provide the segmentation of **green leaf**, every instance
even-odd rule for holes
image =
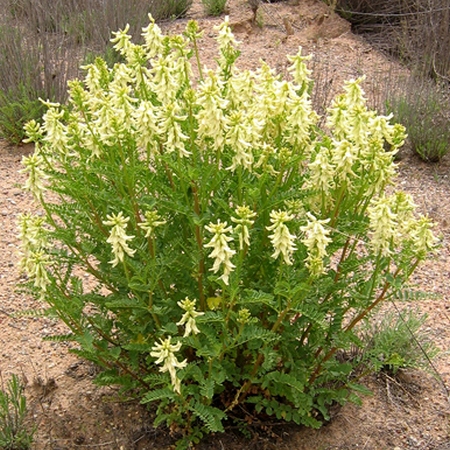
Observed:
[[[171,388],[163,388],[161,389],[156,389],[146,393],[141,400],[142,405],[143,404],[150,403],[156,401],[164,399],[174,399],[178,396],[177,395]]]
[[[189,405],[189,410],[195,415],[202,420],[210,432],[225,432],[222,424],[222,420],[226,418],[226,414],[219,409],[214,407],[205,405],[197,401],[193,400]]]
[[[262,291],[250,290],[245,290],[242,296],[238,299],[238,303],[244,305],[259,304],[268,306],[276,311],[278,311],[277,305],[272,294],[267,293]]]
[[[209,378],[203,381],[200,386],[200,394],[204,397],[205,397],[209,400],[211,400],[214,394],[215,383],[213,379]]]

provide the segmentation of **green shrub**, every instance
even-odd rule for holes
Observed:
[[[151,13],[153,17],[157,20],[172,18],[176,18],[183,17],[192,5],[192,0],[154,0],[151,4]]]
[[[26,399],[23,393],[24,388],[17,375],[13,375],[8,382],[6,388],[0,390],[0,448],[4,450],[26,450],[30,448],[33,441],[34,430],[29,431],[26,426],[26,420],[27,408]]]
[[[290,58],[291,81],[284,80],[264,63],[256,72],[238,70],[234,64],[240,53],[226,19],[217,29],[219,52],[215,69],[203,69],[197,45],[198,25],[190,21],[184,34],[164,37],[153,21],[144,29],[144,45],[133,44],[125,30],[115,34],[114,44],[126,61],[111,68],[100,58],[87,67],[84,81],[71,81],[68,107],[49,104],[42,125],[32,121],[25,127],[37,150],[23,162],[30,176],[26,185],[43,207],[44,215],[21,215],[22,266],[29,276],[28,286],[68,327],[66,338],[78,343],[77,354],[98,364],[102,370],[95,380],[101,384],[118,384],[145,403],[156,403],[155,426],[166,424],[183,432],[177,447],[185,448],[209,432],[220,432],[233,420],[244,425],[247,414],[317,427],[328,418],[329,405],[359,400],[355,392],[363,388],[352,382],[355,361],[341,358],[346,349],[363,344],[358,337],[357,326],[374,308],[401,288],[418,264],[436,244],[428,217],[416,217],[411,197],[403,192],[385,193],[395,174],[394,155],[405,138],[404,128],[367,109],[359,80],[348,81],[328,112],[326,133],[319,129],[308,91],[311,81],[301,52]],[[189,59],[195,54],[200,79],[193,79]]]
[[[388,94],[387,107],[388,112],[393,113],[395,120],[405,125],[408,135],[408,140],[413,151],[417,153],[423,161],[438,162],[450,151],[450,104],[446,96],[445,89],[435,82],[412,77],[408,82],[396,86],[396,90]]]
[[[372,321],[365,331],[363,338],[368,344],[364,351],[364,359],[374,371],[387,370],[395,374],[400,369],[412,368],[417,369],[429,369],[429,361],[437,355],[437,349],[427,332],[422,329],[427,316],[425,315],[419,315],[417,311],[410,310],[403,313],[388,313],[383,316],[380,321]]]
[[[217,16],[221,15],[225,11],[227,0],[202,0],[202,2],[205,8],[207,14],[211,16]]]
[[[364,35],[367,40],[375,46],[394,55],[423,76],[438,79],[448,79],[450,72],[450,55],[448,51],[450,43],[450,13],[448,0],[326,0],[324,1],[331,6],[335,6],[335,10],[347,20],[351,22],[353,31]]]
[[[25,136],[23,125],[31,119],[40,119],[44,110],[43,105],[39,102],[38,97],[44,94],[44,88],[39,69],[40,54],[39,50],[28,52],[23,41],[23,38],[19,31],[6,25],[0,25],[0,136],[15,144],[19,144]]]

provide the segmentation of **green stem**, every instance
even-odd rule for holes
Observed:
[[[148,308],[153,319],[159,330],[161,328],[161,324],[159,319],[157,315],[153,312],[153,291],[149,291],[149,297]]]
[[[202,228],[197,224],[195,226],[195,236],[199,252],[201,256],[200,257],[197,280],[200,308],[201,311],[206,311],[206,306],[205,297],[203,287],[203,278],[205,271],[204,251],[203,246]],[[194,202],[194,211],[198,218],[200,218],[201,211],[200,208],[200,204],[198,194],[198,188],[193,180],[191,184],[193,194]]]
[[[232,409],[238,404],[242,401],[242,397],[246,395],[252,384],[252,379],[256,374],[258,370],[264,359],[263,351],[260,351],[256,360],[254,363],[250,377],[246,381],[239,390],[236,395],[233,401],[227,409],[227,411]],[[289,299],[285,308],[282,312],[281,312],[276,321],[273,325],[271,329],[271,333],[276,333],[288,313],[291,309],[293,303],[293,299]],[[266,344],[262,347],[265,348]]]

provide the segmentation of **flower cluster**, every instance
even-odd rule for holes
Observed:
[[[306,259],[306,264],[313,276],[319,276],[324,273],[324,266],[323,261],[327,253],[326,249],[331,240],[329,236],[330,232],[331,231],[323,226],[330,222],[330,219],[319,220],[312,214],[307,212],[308,222],[305,226],[301,227],[301,231],[305,234],[302,240],[308,251],[308,255]]]
[[[275,250],[272,256],[275,260],[281,254],[286,264],[291,265],[292,261],[291,257],[296,248],[294,241],[295,236],[290,233],[288,228],[285,223],[292,220],[294,216],[285,211],[272,211],[270,214],[271,225],[266,227],[268,231],[274,231],[269,237]]]
[[[438,241],[432,232],[433,224],[428,217],[420,215],[417,219],[414,215],[415,204],[413,202],[411,196],[399,190],[393,195],[388,196],[384,195],[376,198],[373,198],[368,208],[370,235],[370,245],[373,252],[382,256],[386,257],[394,255],[402,245],[412,245],[413,252],[415,256],[421,259],[427,254],[436,250]]]
[[[191,333],[196,334],[201,333],[196,324],[196,318],[205,314],[201,312],[195,310],[196,300],[191,301],[187,296],[185,300],[177,302],[178,306],[185,311],[181,319],[177,324],[179,326],[185,325],[185,332],[183,337],[188,337]]]
[[[104,225],[112,227],[107,242],[111,245],[114,259],[109,262],[113,267],[117,266],[119,262],[123,262],[125,253],[132,257],[134,256],[135,251],[128,246],[127,242],[133,239],[133,236],[128,236],[126,233],[126,226],[129,220],[129,217],[124,217],[122,211],[117,214],[108,215],[107,220],[103,222]]]
[[[160,372],[169,372],[171,379],[171,383],[175,392],[180,393],[181,391],[181,382],[177,375],[177,369],[181,369],[187,366],[187,360],[179,362],[174,354],[181,349],[182,343],[180,342],[173,344],[171,342],[172,337],[170,335],[167,339],[163,340],[159,343],[155,343],[150,354],[152,357],[157,358],[155,362],[156,365],[163,364],[160,368]]]
[[[32,216],[28,214],[23,214],[19,216],[19,236],[21,240],[21,249],[22,257],[20,261],[20,266],[34,282],[34,286],[45,292],[50,281],[47,271],[47,267],[50,261],[50,256],[46,253],[49,246],[47,230],[44,228],[45,220],[42,216]]]
[[[152,237],[154,233],[155,228],[156,228],[167,223],[165,220],[160,220],[161,218],[157,211],[147,211],[145,214],[145,221],[139,223],[139,227],[143,229],[146,232],[145,237]]]
[[[39,153],[35,152],[34,154],[28,157],[23,156],[22,163],[25,167],[21,172],[29,174],[24,187],[24,189],[31,192],[36,200],[41,199],[42,195],[46,188],[44,182],[48,178],[43,167],[44,159]]]
[[[231,221],[238,224],[237,225],[234,230],[239,236],[239,249],[242,250],[244,249],[244,243],[248,248],[250,245],[250,239],[249,228],[254,224],[254,220],[256,213],[250,210],[250,208],[246,206],[239,206],[236,210],[236,214],[239,218],[231,217]]]
[[[214,273],[217,273],[223,264],[223,273],[220,277],[226,285],[229,283],[229,278],[230,274],[235,267],[235,265],[231,262],[231,258],[236,252],[230,248],[228,243],[234,240],[231,236],[227,236],[226,233],[230,233],[232,230],[232,226],[227,227],[227,222],[223,223],[219,220],[216,224],[212,223],[205,227],[207,231],[214,234],[213,238],[209,242],[205,244],[205,248],[211,248],[214,250],[210,253],[209,257],[214,259],[214,263],[211,269]]]

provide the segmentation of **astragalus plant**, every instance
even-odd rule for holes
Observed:
[[[239,47],[226,20],[217,28],[218,56],[214,68],[203,67],[197,44],[200,33],[195,22],[189,22],[184,35],[164,36],[152,20],[143,31],[144,45],[133,44],[125,29],[114,34],[113,42],[126,61],[109,69],[101,58],[86,67],[86,79],[70,81],[68,106],[49,104],[42,125],[31,121],[27,126],[28,137],[37,144],[34,155],[24,158],[24,170],[30,174],[26,187],[41,205],[42,215],[23,214],[20,221],[24,270],[29,274],[29,286],[70,329],[66,338],[76,342],[78,354],[100,365],[99,384],[118,384],[145,403],[156,403],[155,425],[166,424],[183,433],[177,445],[182,449],[208,432],[221,432],[230,421],[250,423],[253,417],[270,417],[318,428],[328,417],[329,405],[357,400],[356,390],[363,389],[351,380],[357,360],[346,358],[347,350],[361,345],[356,327],[377,305],[393,296],[435,244],[429,218],[415,215],[412,198],[404,192],[385,192],[395,177],[394,155],[405,138],[404,128],[366,108],[360,79],[347,82],[327,114],[326,129],[320,130],[309,97],[310,75],[300,51],[290,58],[289,80],[284,80],[263,62],[257,71],[238,70]]]

